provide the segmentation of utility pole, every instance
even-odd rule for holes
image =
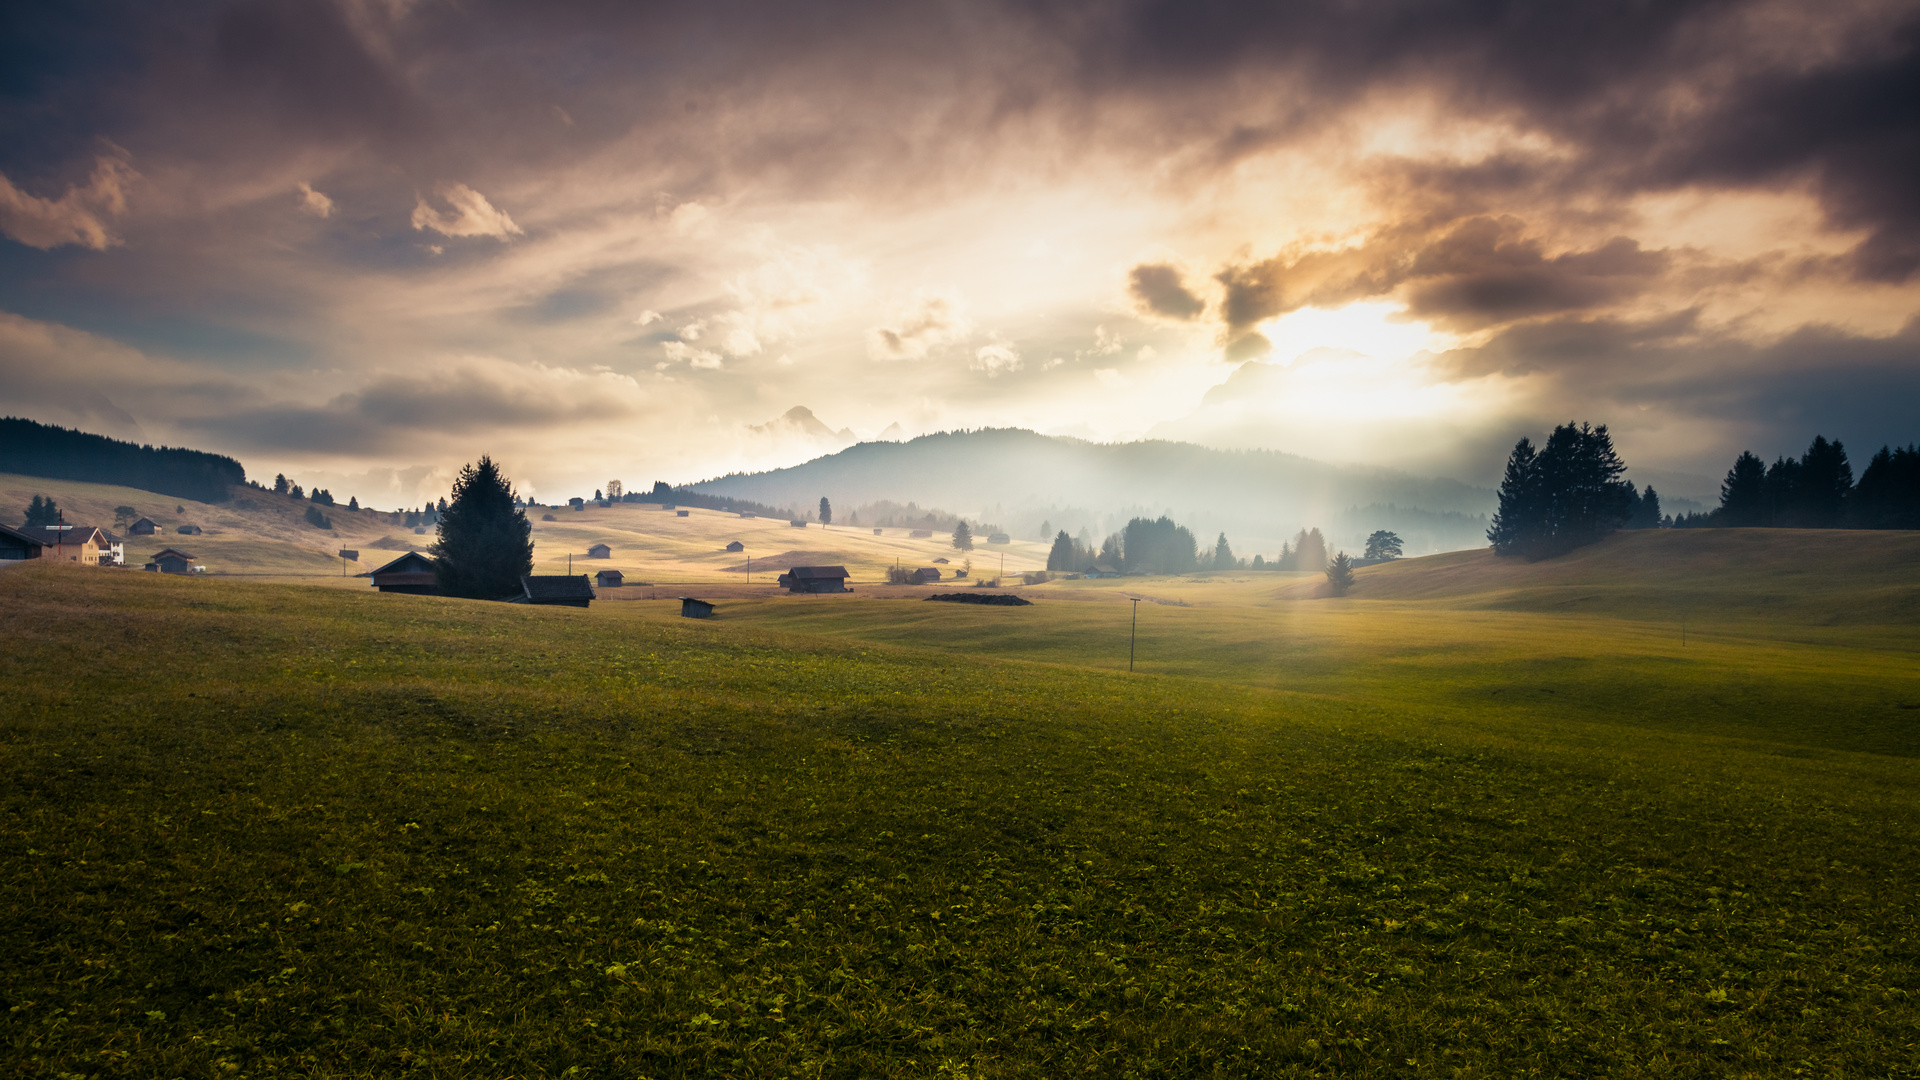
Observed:
[[[1133,605],[1132,629],[1130,633],[1129,664],[1129,673],[1134,672],[1135,643],[1137,636],[1137,620],[1138,604],[1141,598],[1137,597],[1129,597]]]

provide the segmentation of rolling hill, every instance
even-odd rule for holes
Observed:
[[[1368,532],[1381,528],[1397,531],[1413,554],[1481,546],[1494,492],[1455,481],[1369,468],[1334,465],[1272,451],[1222,451],[1174,441],[1097,444],[1017,428],[931,434],[905,442],[868,442],[791,468],[731,475],[687,486],[693,490],[797,508],[812,507],[824,494],[843,510],[883,499],[939,507],[1000,525],[1019,537],[1038,540],[1042,522],[1099,537],[1116,530],[1131,516],[1168,514],[1207,540],[1223,531],[1243,555],[1258,551],[1273,555],[1300,527],[1320,526],[1336,545],[1359,550]]]

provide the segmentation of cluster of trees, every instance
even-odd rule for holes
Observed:
[[[1817,435],[1800,459],[1781,456],[1770,465],[1749,451],[1740,454],[1722,482],[1720,506],[1706,514],[1687,514],[1670,522],[1673,527],[1739,527],[1920,529],[1920,446],[1882,447],[1856,482],[1843,443]]]
[[[32,498],[25,514],[24,526],[51,526],[64,524],[64,515],[53,499],[36,493]]]
[[[308,505],[304,515],[306,522],[316,528],[330,530],[334,527],[330,518],[315,505]]]
[[[1135,517],[1120,532],[1108,536],[1097,551],[1062,529],[1055,535],[1048,562],[1049,571],[1086,571],[1098,565],[1129,573],[1178,574],[1210,569],[1234,569],[1240,567],[1223,532],[1212,549],[1203,556],[1191,531],[1165,516],[1154,519]]]
[[[402,518],[404,525],[409,528],[437,525],[448,509],[447,499],[443,497],[439,500],[437,505],[430,503],[421,508],[403,511]]]
[[[284,474],[276,474],[272,489],[276,494],[285,495],[296,500],[306,500],[321,506],[336,507],[338,502],[328,489],[316,488],[309,494],[300,484],[291,482]],[[356,496],[352,496],[345,509],[351,512],[358,512],[360,508]],[[309,521],[314,516],[309,512]]]
[[[247,483],[243,465],[231,457],[192,450],[141,445],[15,417],[0,418],[0,461],[5,461],[5,471],[25,475],[119,485],[208,502],[225,502],[230,496],[230,487]]]
[[[1657,524],[1657,495],[1650,490],[1641,497],[1630,483],[1620,479],[1626,468],[1613,446],[1606,427],[1569,424],[1556,427],[1540,450],[1522,436],[1510,456],[1499,492],[1499,506],[1487,534],[1496,553],[1538,559],[1557,555],[1594,542],[1632,521],[1644,502],[1651,501]]]
[[[1276,560],[1268,561],[1262,556],[1256,555],[1251,566],[1254,570],[1291,571],[1301,570],[1318,571],[1324,569],[1328,559],[1327,544],[1320,528],[1301,529],[1290,543],[1284,543],[1280,557]]]

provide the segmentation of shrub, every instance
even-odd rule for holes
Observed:
[[[920,584],[917,568],[895,566],[887,569],[887,580],[889,584],[902,585]]]

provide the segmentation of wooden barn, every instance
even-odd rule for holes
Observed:
[[[160,526],[151,519],[143,516],[131,524],[128,530],[130,535],[153,535],[159,531]]]
[[[398,593],[418,595],[434,595],[438,591],[432,558],[418,552],[409,552],[369,573],[372,586],[384,593]]]
[[[606,559],[611,557],[611,550],[610,545],[603,543],[599,543],[589,547],[587,551],[587,557],[591,559]]]
[[[1011,543],[1009,534],[1002,532],[996,532],[991,534],[987,539],[987,543],[995,545],[1003,545]]]
[[[0,561],[16,561],[40,558],[44,545],[38,538],[13,528],[0,525]]]
[[[731,553],[738,553],[744,551],[744,544],[737,540],[728,543],[725,548],[725,551]]]
[[[690,597],[680,597],[682,605],[681,617],[705,619],[712,616],[716,606],[713,603]]]
[[[618,570],[601,570],[596,573],[596,585],[600,588],[613,588],[624,587],[624,577],[622,572]]]
[[[510,598],[509,602],[548,606],[566,606],[587,608],[595,596],[586,574],[576,575],[530,575],[521,577],[523,596]]]
[[[153,555],[150,562],[146,564],[146,569],[169,574],[191,574],[195,572],[195,556],[174,548],[167,548]]]
[[[795,593],[842,593],[850,591],[846,587],[846,581],[849,575],[844,566],[793,566],[788,573],[780,575],[777,580],[779,585]]]

